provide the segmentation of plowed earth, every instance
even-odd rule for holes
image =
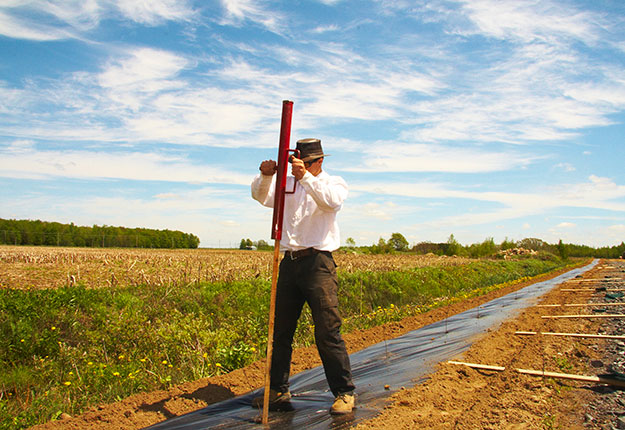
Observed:
[[[517,373],[514,368],[532,369],[586,375],[605,373],[605,369],[591,367],[605,356],[605,342],[611,341],[549,336],[519,336],[516,331],[595,333],[610,330],[609,319],[581,318],[545,319],[543,315],[572,314],[592,314],[593,310],[586,307],[535,307],[526,309],[518,318],[507,321],[481,338],[461,357],[454,358],[461,361],[506,367],[504,371],[486,371],[442,362],[426,382],[411,389],[400,390],[390,397],[388,405],[378,417],[357,426],[361,429],[411,429],[418,428],[465,429],[604,428],[615,415],[605,414],[605,423],[601,423],[596,417],[589,421],[587,404],[591,402],[600,411],[602,402],[613,390],[609,388],[598,389],[593,383],[530,376]],[[259,362],[227,374],[188,383],[167,390],[135,395],[117,403],[95,406],[80,416],[70,417],[34,427],[38,430],[51,429],[58,430],[137,429],[202,408],[212,403],[245,393],[263,385],[264,362]],[[364,331],[344,335],[350,353],[456,314],[526,286],[519,284],[513,286],[384,326]],[[559,285],[543,297],[543,303],[556,304],[586,303],[597,299],[598,295],[591,289],[597,286],[613,285],[611,278],[619,278],[621,287],[625,276],[625,263],[607,259],[580,277]],[[321,365],[316,350],[312,347],[295,350],[292,371],[297,372]],[[592,288],[586,292],[565,292],[570,288]]]

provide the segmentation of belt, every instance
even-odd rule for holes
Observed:
[[[290,258],[291,260],[295,260],[301,258],[317,254],[324,251],[321,251],[314,248],[305,248],[305,249],[294,251],[285,251],[285,258]]]

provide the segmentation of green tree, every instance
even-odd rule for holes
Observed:
[[[542,240],[537,238],[525,238],[519,242],[519,247],[526,249],[530,249],[536,251],[543,250],[548,247],[548,244]]]
[[[392,233],[391,237],[389,240],[389,244],[394,250],[399,251],[405,251],[409,248],[409,243],[405,237],[400,233]]]
[[[456,240],[453,234],[451,234],[446,243],[447,245],[445,252],[445,255],[451,256],[456,255],[462,255],[463,253],[463,248],[461,244]]]
[[[494,242],[493,238],[488,238],[481,243],[471,245],[468,250],[469,256],[473,258],[477,258],[489,256],[496,254],[497,250],[497,247]]]
[[[348,247],[354,247],[356,246],[356,242],[355,241],[352,237],[348,237],[345,242]]]
[[[568,253],[567,246],[563,243],[564,242],[560,239],[556,247],[557,250],[560,257],[561,258],[565,261],[568,257]]]
[[[500,245],[500,249],[503,250],[511,249],[516,248],[517,244],[512,240],[510,240],[506,237],[502,243]]]

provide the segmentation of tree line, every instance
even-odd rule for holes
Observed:
[[[356,247],[353,238],[346,238],[346,248],[365,253],[380,254],[398,252],[411,252],[417,254],[424,254],[431,253],[436,255],[461,256],[475,258],[493,256],[507,250],[521,249],[556,255],[564,259],[572,257],[617,258],[625,257],[625,242],[621,242],[620,245],[595,248],[586,245],[568,244],[561,240],[556,244],[551,244],[537,238],[525,238],[516,242],[507,238],[497,245],[492,238],[487,238],[482,242],[469,245],[462,245],[455,238],[453,234],[444,243],[421,242],[411,246],[406,238],[400,233],[392,233],[391,237],[387,240],[380,238],[378,243],[367,246]]]
[[[69,246],[102,248],[107,247],[152,248],[197,248],[200,241],[198,237],[192,234],[179,231],[138,228],[130,228],[114,226],[77,226],[72,223],[68,224],[35,220],[22,220],[0,219],[0,244],[15,245]]]
[[[412,253],[422,255],[430,253],[441,256],[458,256],[476,258],[495,256],[509,250],[519,249],[539,252],[543,254],[552,255],[564,259],[571,257],[618,258],[625,258],[625,242],[621,242],[620,245],[595,248],[586,245],[568,244],[561,240],[556,244],[551,244],[537,238],[525,238],[516,242],[507,238],[497,245],[492,238],[488,238],[481,242],[468,245],[463,245],[456,240],[452,233],[446,242],[438,243],[424,241],[411,246],[407,239],[401,233],[395,232],[388,239],[380,238],[377,243],[367,246],[356,246],[355,239],[348,237],[342,250],[367,254]],[[253,241],[249,239],[241,239],[239,249],[248,249],[269,250],[273,249],[273,245],[263,240]]]

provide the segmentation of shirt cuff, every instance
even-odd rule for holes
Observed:
[[[304,175],[300,180],[300,182],[310,183],[310,182],[316,177],[309,172],[307,170]]]

